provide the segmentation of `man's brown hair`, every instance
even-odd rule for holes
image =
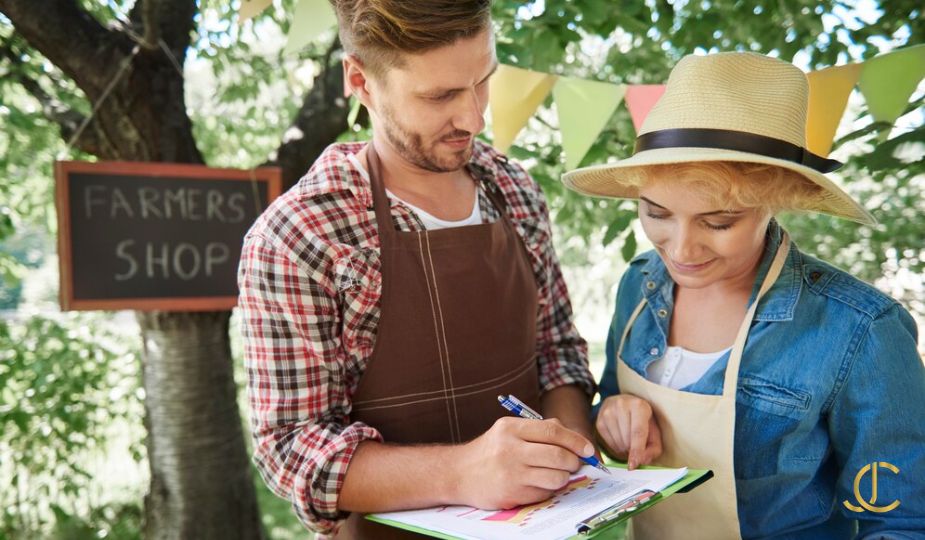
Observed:
[[[340,40],[346,52],[357,57],[365,68],[377,74],[383,73],[387,67],[402,66],[402,53],[423,53],[478,34],[490,26],[490,12],[491,0],[330,0],[337,14]]]

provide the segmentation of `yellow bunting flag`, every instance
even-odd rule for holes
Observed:
[[[258,15],[266,9],[272,2],[272,0],[241,0],[239,11],[239,24]]]
[[[838,127],[845,110],[849,96],[859,78],[863,64],[849,64],[842,66],[831,67],[821,70],[808,73],[809,91],[809,98],[806,127],[807,146],[810,151],[821,156],[828,156]]]
[[[925,75],[925,44],[901,49],[868,60],[864,63],[859,82],[860,89],[864,96],[871,114],[877,121],[892,123],[901,115],[908,103],[909,98]]]
[[[557,76],[504,65],[500,65],[490,81],[490,105],[494,136],[494,147],[503,152],[507,151],[517,135],[549,93],[556,81]]]
[[[628,85],[626,89],[625,96],[626,105],[630,112],[636,132],[638,133],[644,120],[652,108],[665,91],[665,85]]]
[[[566,158],[566,168],[571,169],[576,168],[606,124],[623,98],[626,87],[609,83],[573,78],[560,77],[552,90],[558,113],[563,148]]]
[[[287,54],[298,51],[315,39],[320,34],[336,24],[336,14],[328,0],[300,0],[295,9],[284,53]]]

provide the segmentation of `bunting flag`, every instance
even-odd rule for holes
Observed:
[[[809,98],[806,127],[807,148],[816,155],[825,156],[829,154],[838,127],[845,110],[849,96],[860,76],[862,64],[850,64],[842,66],[831,67],[822,70],[808,73],[809,89]]]
[[[627,86],[582,79],[560,77],[552,90],[557,109],[563,149],[566,159],[566,168],[576,168],[604,127],[623,98]]]
[[[240,8],[238,13],[239,17],[239,24],[258,15],[264,11],[272,2],[272,0],[241,0]]]
[[[500,65],[490,81],[489,98],[494,136],[494,147],[505,153],[513,142],[517,135],[547,96],[558,78],[554,75],[537,72],[506,65]]]
[[[626,101],[636,132],[640,130],[645,118],[665,91],[665,85],[622,85],[559,76],[501,64],[490,82],[490,103],[495,148],[506,152],[529,119],[552,90],[558,111],[563,151],[568,169],[576,167],[597,138],[621,100]],[[852,88],[858,85],[874,120],[892,124],[904,111],[911,96],[925,76],[925,44],[895,50],[862,62],[807,73],[810,94],[807,115],[807,148],[814,153],[824,156],[829,154]],[[336,24],[336,15],[328,0],[299,0],[294,11],[285,54],[299,50]],[[272,0],[240,0],[239,19],[243,21],[256,16],[272,4]],[[345,83],[345,96],[350,94]]]
[[[629,85],[626,89],[625,101],[631,115],[635,130],[638,134],[644,120],[652,108],[665,91],[665,85]]]
[[[883,122],[892,123],[901,115],[918,84],[925,76],[925,44],[894,51],[863,62],[863,69],[860,76],[859,87],[868,105],[868,109],[875,120]]]
[[[300,0],[295,9],[288,36],[288,40],[283,54],[288,54],[298,51],[316,39],[318,35],[332,27],[336,24],[336,15],[333,8],[328,0]]]

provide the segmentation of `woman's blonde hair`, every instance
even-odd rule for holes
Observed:
[[[794,171],[771,165],[740,162],[716,161],[712,162],[693,162],[655,165],[638,169],[637,174],[626,175],[627,182],[638,187],[655,183],[667,183],[673,186],[684,186],[702,193],[719,208],[755,208],[767,211],[772,215],[784,210],[813,210],[825,193],[822,188]]]

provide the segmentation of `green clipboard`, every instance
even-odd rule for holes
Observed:
[[[634,511],[625,513],[589,534],[575,534],[568,540],[592,539],[601,540],[624,539],[626,524],[629,519],[677,493],[685,493],[690,491],[713,477],[712,469],[688,469],[686,475],[660,492],[655,496]],[[607,462],[607,467],[627,469],[626,463]],[[642,466],[638,469],[663,469],[666,467],[650,466]]]
[[[660,492],[654,497],[635,510],[624,514],[589,534],[583,535],[575,533],[569,540],[595,539],[599,540],[620,539],[624,537],[625,526],[628,519],[674,494],[688,492],[713,477],[713,471],[706,469],[688,469],[686,475]],[[386,519],[373,515],[366,515],[366,519],[379,523],[436,538],[448,540],[459,540],[459,537],[440,532]],[[608,462],[607,466],[615,468],[626,468],[626,464],[613,462]],[[666,467],[643,466],[639,469],[663,469]]]

